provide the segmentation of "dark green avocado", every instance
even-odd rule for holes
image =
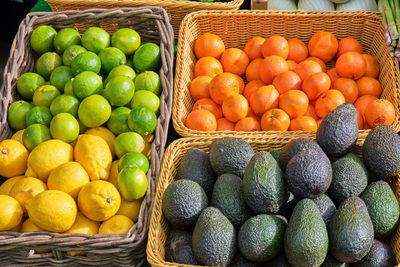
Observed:
[[[197,265],[197,262],[193,253],[192,246],[192,235],[188,232],[175,229],[168,232],[165,250],[165,257],[166,261],[192,265]]]
[[[300,139],[296,139],[292,140],[285,145],[281,150],[281,152],[278,160],[280,168],[284,171],[286,170],[286,167],[291,158],[293,157],[300,152],[305,149],[314,149],[322,151],[322,150],[319,146],[314,140],[302,138],[298,138]]]
[[[396,262],[395,255],[391,247],[384,243],[378,240],[374,240],[372,247],[367,255],[360,261],[352,265],[355,267],[392,267],[396,266]]]
[[[322,195],[314,199],[313,200],[317,206],[326,225],[328,225],[333,215],[336,211],[336,207],[332,200],[330,199],[328,195],[324,194],[322,194]]]

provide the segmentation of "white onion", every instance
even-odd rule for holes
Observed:
[[[268,3],[268,9],[271,10],[296,10],[297,8],[296,4],[294,0],[269,0]]]
[[[341,11],[347,10],[356,11],[378,11],[378,7],[376,1],[374,0],[350,0],[349,2],[342,4],[338,4],[336,10]]]
[[[335,10],[334,4],[329,0],[299,0],[298,5],[298,9],[301,10]]]

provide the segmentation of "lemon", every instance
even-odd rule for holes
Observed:
[[[47,190],[47,186],[40,180],[36,178],[30,177],[26,177],[16,182],[11,189],[9,195],[17,200],[20,204],[24,212],[26,212],[25,205],[26,201],[33,198],[40,193],[46,190]]]
[[[77,162],[70,161],[60,165],[52,171],[48,178],[47,185],[50,190],[59,190],[69,194],[69,195],[75,199],[77,198],[80,191],[83,186],[90,182],[89,177],[84,168]]]
[[[7,231],[14,232],[20,232],[21,230],[22,224],[22,220],[21,218],[21,222],[16,226],[9,230]]]
[[[114,158],[115,154],[114,148],[114,144],[115,136],[111,131],[104,127],[96,127],[94,128],[88,129],[85,133],[85,134],[94,135],[98,136],[104,139],[107,143],[109,147],[113,158]]]
[[[99,229],[99,234],[127,234],[128,232],[134,225],[133,221],[127,217],[123,215],[116,215],[105,221],[104,221],[101,225]]]
[[[59,140],[54,139],[43,142],[33,149],[28,158],[28,168],[26,172],[26,176],[30,176],[38,178],[43,181],[47,181],[47,179],[51,172],[57,167],[62,164],[73,160],[73,150],[72,146],[64,142]]]
[[[39,227],[35,224],[34,225],[33,221],[29,218],[22,223],[21,229],[21,233],[29,232],[44,231],[44,230]]]
[[[121,205],[117,213],[119,215],[123,215],[129,218],[134,222],[137,222],[139,216],[141,204],[143,200],[143,198],[138,199],[133,201],[128,201],[122,198],[121,199]]]
[[[113,162],[112,163],[109,178],[107,181],[111,183],[116,187],[117,187],[117,180],[119,172],[118,171],[119,160],[117,160]],[[1,186],[0,188],[1,190]]]
[[[79,136],[77,141],[75,145],[74,152],[75,160],[81,164],[87,172],[91,180],[106,180],[108,179],[112,161],[112,157],[110,149],[106,141],[102,138],[98,136],[85,134]]]
[[[22,144],[23,144],[22,137],[25,129],[21,129],[23,130],[20,130],[13,134],[11,138],[13,140],[15,140],[21,143]]]
[[[17,176],[8,179],[1,184],[0,189],[0,195],[9,195],[11,189],[16,182],[26,177],[24,176]]]
[[[18,201],[11,197],[6,195],[0,195],[0,231],[4,231],[9,230],[17,226],[21,222],[23,214],[23,210]]]
[[[78,212],[74,223],[72,226],[66,233],[80,233],[84,234],[93,235],[97,234],[100,224],[99,222],[91,220],[86,217],[80,212]]]
[[[0,175],[8,178],[24,174],[27,168],[27,161],[29,153],[27,149],[19,142],[11,139],[8,139],[0,142]]]
[[[121,203],[121,199],[120,195],[118,191],[114,185],[108,182],[104,181],[93,181],[83,187],[80,192],[78,196],[78,205],[81,212],[87,217],[95,221],[103,221],[108,219],[115,215],[119,208]]]

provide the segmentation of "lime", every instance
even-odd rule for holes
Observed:
[[[102,91],[102,95],[107,98],[111,105],[116,106],[123,106],[129,103],[133,96],[135,91],[135,87],[133,81],[129,77],[123,76],[118,76],[111,78],[105,87]]]
[[[103,72],[107,74],[115,67],[119,66],[120,65],[124,65],[126,62],[126,57],[124,53],[119,49],[114,47],[109,47],[100,51],[99,55],[101,62],[101,67]]]
[[[26,128],[26,116],[32,108],[31,104],[25,101],[21,100],[20,100],[11,104],[8,110],[8,122],[11,128],[15,130],[20,130]]]
[[[81,100],[91,95],[98,93],[103,87],[102,77],[93,72],[89,71],[85,71],[77,75],[72,81],[72,86],[74,95],[80,100]]]
[[[83,100],[80,105],[78,111],[78,115],[81,122],[86,126],[90,128],[98,127],[106,122],[109,118],[111,114],[111,107],[107,100],[103,96],[94,94],[88,97]]]
[[[127,58],[127,60],[125,64],[127,66],[128,66],[133,69],[134,68],[133,63],[133,58]]]
[[[51,121],[50,126],[50,131],[53,138],[61,140],[67,143],[71,143],[72,142],[78,137],[79,133],[79,124],[75,117],[68,113],[60,113],[55,116]]]
[[[120,29],[115,32],[112,36],[111,41],[111,45],[114,47],[118,48],[126,55],[132,55],[139,47],[141,43],[141,39],[139,34],[134,30],[129,28],[123,28],[125,29]]]
[[[157,95],[149,91],[144,90],[140,90],[140,91],[135,92],[131,102],[131,108],[134,108],[141,105],[149,108],[157,115],[159,114],[160,102],[160,100]]]
[[[152,92],[158,96],[160,96],[162,91],[161,82],[159,75],[155,72],[151,71],[147,71],[143,72],[138,75],[137,76],[135,80],[135,87],[136,91],[145,90]]]
[[[59,91],[63,92],[65,85],[73,76],[70,68],[66,66],[57,66],[53,71],[50,76],[50,84],[55,86]]]
[[[57,88],[51,85],[43,85],[36,90],[33,96],[33,104],[36,106],[43,106],[50,107],[51,102],[58,96],[60,95],[60,93]]]
[[[18,93],[24,98],[31,101],[35,90],[39,87],[45,84],[45,79],[41,76],[38,74],[31,72],[30,72],[22,74],[18,80],[17,85],[17,87]]]
[[[133,57],[133,64],[136,71],[140,73],[140,72],[147,71],[156,71],[160,68],[161,62],[161,55],[159,46],[153,43],[145,43],[138,48]]]
[[[118,170],[119,172],[126,167],[136,167],[140,169],[144,172],[147,173],[147,172],[149,168],[149,162],[147,158],[144,154],[137,152],[129,152],[124,155],[119,161],[118,166]]]
[[[26,128],[23,134],[22,138],[24,146],[30,151],[32,151],[35,147],[43,142],[48,140],[52,138],[51,137],[49,129],[47,126],[40,124],[32,124]]]
[[[60,113],[68,113],[76,117],[77,115],[78,110],[79,106],[79,100],[74,97],[75,96],[67,95],[60,95],[53,100],[50,106],[50,110],[52,115],[54,116]]]
[[[52,116],[48,107],[44,106],[35,106],[27,113],[26,118],[26,122],[27,126],[29,126],[33,124],[41,124],[49,127]]]
[[[128,122],[127,122],[131,109],[130,109],[126,107],[119,107],[113,110],[112,109],[111,115],[107,123],[107,128],[111,131],[116,135],[118,135],[125,132],[129,132],[130,130],[128,126]]]
[[[149,108],[144,106],[138,106],[134,108],[133,108],[130,113],[128,119],[128,126],[131,130],[136,132],[143,136],[143,135],[147,135],[153,133],[156,128],[157,124],[157,117],[153,111]]]
[[[64,65],[69,66],[70,66],[74,58],[81,53],[88,51],[83,47],[80,45],[73,45],[69,47],[65,49],[65,50],[62,57],[63,63]]]
[[[95,53],[99,52],[103,49],[109,46],[110,42],[110,37],[108,33],[103,29],[98,27],[91,27],[86,30],[82,36],[82,45],[87,49]]]
[[[114,67],[110,72],[104,84],[108,84],[106,83],[112,78],[118,76],[126,76],[132,79],[133,81],[136,77],[136,74],[134,70],[130,67],[126,65],[119,65],[121,66]]]
[[[117,180],[117,187],[121,195],[124,199],[128,201],[132,201],[138,199],[142,197],[146,194],[147,188],[147,179],[146,175],[142,170],[137,167],[125,167],[119,174]]]
[[[72,85],[72,80],[74,79],[69,79],[71,80],[67,81],[64,87],[64,93],[65,95],[69,95],[74,96]]]
[[[57,33],[55,29],[53,27],[45,25],[41,25],[34,30],[31,35],[30,42],[32,49],[36,52],[40,54],[47,52],[50,52],[54,50],[53,45],[53,41]]]
[[[49,79],[52,72],[55,68],[63,64],[60,56],[57,53],[53,52],[47,52],[42,55],[38,59],[35,64],[35,68],[36,72],[48,80]]]
[[[71,63],[71,68],[73,75],[77,75],[85,71],[91,71],[97,74],[100,72],[101,66],[101,62],[99,56],[92,52],[88,51],[86,52],[81,53],[74,58]]]
[[[117,136],[114,142],[114,144],[115,152],[118,158],[120,158],[124,155],[129,152],[142,152],[144,148],[145,144],[145,142],[142,136],[134,132],[126,132]]]
[[[55,49],[57,53],[62,54],[66,49],[67,48],[73,45],[79,45],[81,42],[81,37],[79,33],[79,32],[72,28],[64,28],[59,31],[55,37],[53,43]]]

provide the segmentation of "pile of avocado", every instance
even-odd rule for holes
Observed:
[[[268,152],[262,151],[255,153],[253,149],[245,140],[229,137],[214,140],[209,147],[209,154],[197,148],[189,149],[180,163],[174,182],[167,187],[162,196],[162,212],[172,228],[168,233],[165,250],[166,261],[195,265],[222,266],[291,266],[300,267],[335,266],[392,267],[396,265],[394,251],[386,244],[397,228],[400,211],[399,204],[387,181],[400,173],[400,138],[393,129],[385,125],[375,127],[366,138],[362,149],[363,160],[351,153],[355,146],[358,137],[357,112],[353,105],[347,103],[340,106],[325,117],[317,132],[316,140],[298,139],[290,141],[279,151]]]

